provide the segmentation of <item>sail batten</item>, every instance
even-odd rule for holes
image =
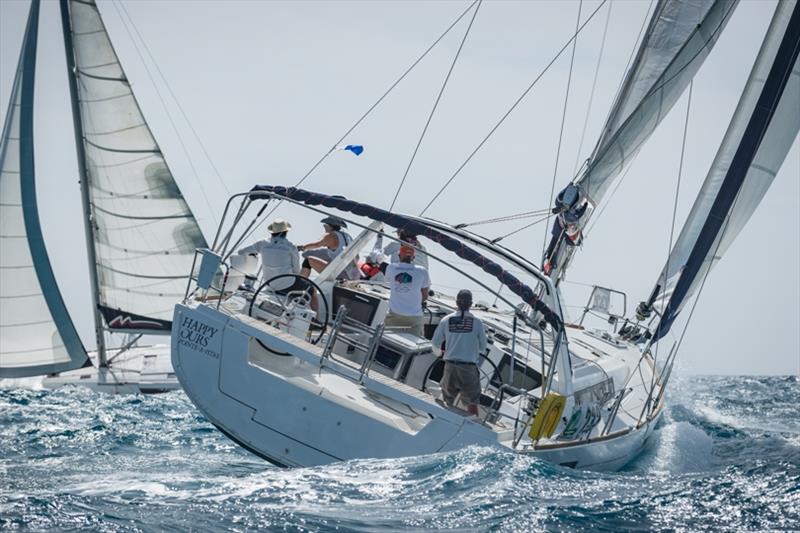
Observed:
[[[31,8],[0,145],[0,377],[25,377],[76,369],[88,363],[88,357],[65,306],[54,277],[39,223],[36,192],[33,138],[33,107],[39,8],[39,0],[33,0]]]
[[[659,278],[659,283],[666,281],[662,292],[652,304],[663,316],[655,338],[666,334],[689,298],[696,293],[707,273],[723,255],[753,213],[773,181],[800,129],[800,5],[795,2],[782,0],[778,5],[736,110],[710,170]]]
[[[91,236],[98,293],[97,307],[109,329],[138,329],[169,333],[172,307],[183,291],[195,249],[207,246],[198,224],[187,204],[140,109],[95,3],[90,0],[69,0],[70,41],[75,65],[74,72],[82,149],[85,172]],[[154,280],[161,284],[156,291],[151,287]]]

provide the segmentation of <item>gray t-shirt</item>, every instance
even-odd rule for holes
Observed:
[[[483,322],[468,311],[464,312],[458,311],[443,318],[436,328],[432,339],[432,343],[435,349],[440,350],[443,343],[445,344],[444,361],[468,362],[477,364],[479,360],[479,354],[485,351],[487,346],[487,338]]]

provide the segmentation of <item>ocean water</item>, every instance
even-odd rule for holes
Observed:
[[[620,473],[597,473],[569,470],[534,459],[484,448],[468,448],[458,452],[390,460],[360,460],[307,469],[278,469],[243,451],[214,429],[180,392],[154,396],[107,396],[75,388],[56,391],[21,389],[0,391],[0,529],[134,531],[183,530],[416,531],[421,529],[515,531],[553,530],[632,531],[661,530],[712,531],[800,530],[800,380],[796,377],[699,377],[674,380],[664,418],[644,452]]]

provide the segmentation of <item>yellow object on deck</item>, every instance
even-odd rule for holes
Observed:
[[[542,436],[550,438],[558,426],[558,424],[562,413],[566,405],[566,397],[557,393],[549,393],[542,401],[537,412],[530,430],[529,435],[532,440],[539,440]]]

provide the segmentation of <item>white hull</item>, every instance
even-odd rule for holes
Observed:
[[[319,347],[298,346],[297,339],[275,329],[266,332],[257,321],[239,316],[235,317],[203,305],[192,307],[178,304],[174,318],[176,330],[172,340],[172,360],[176,373],[188,396],[211,422],[238,444],[273,463],[286,466],[311,466],[358,458],[387,458],[450,451],[471,445],[490,446],[536,456],[563,466],[600,470],[618,469],[637,455],[652,432],[661,409],[640,427],[613,432],[609,435],[572,445],[555,442],[528,447],[512,447],[513,425],[498,423],[484,424],[443,407],[430,395],[378,374],[371,374],[359,384],[350,374],[357,375],[356,368],[333,363],[319,366]],[[184,335],[177,325],[187,318],[198,321],[206,328],[201,338]]]
[[[181,389],[174,372],[170,360],[169,345],[153,345],[153,346],[133,347],[118,355],[115,350],[109,350],[108,355],[110,361],[108,367],[100,369],[96,367],[96,353],[89,354],[95,366],[70,371],[44,378],[42,384],[45,388],[54,389],[66,386],[76,386],[87,387],[95,391],[116,394],[138,394],[159,393]]]

